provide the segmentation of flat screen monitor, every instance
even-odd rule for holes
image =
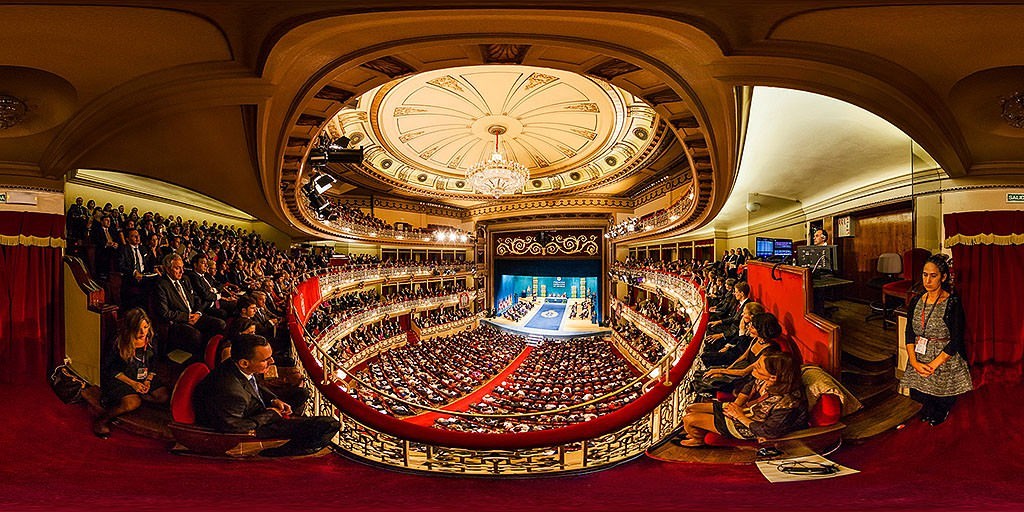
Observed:
[[[793,241],[790,239],[774,239],[773,248],[773,256],[789,257],[793,255]]]
[[[756,237],[755,254],[757,257],[764,258],[774,255],[774,238]]]
[[[812,271],[823,270],[827,272],[834,272],[838,270],[836,267],[837,245],[810,245],[797,248],[797,265],[803,267],[811,268]]]

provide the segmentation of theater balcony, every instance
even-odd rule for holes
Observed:
[[[331,331],[314,338],[301,326],[323,300],[342,286],[342,279],[329,273],[319,276],[310,276],[299,285],[293,300],[289,328],[301,361],[315,385],[314,401],[317,412],[337,417],[342,425],[335,445],[354,458],[372,464],[413,471],[467,475],[507,476],[586,472],[608,467],[638,456],[673,432],[680,424],[684,408],[691,400],[684,386],[700,347],[706,322],[706,305],[702,290],[684,277],[665,275],[662,283],[694,320],[693,328],[677,339],[655,326],[650,329],[661,334],[667,353],[620,388],[582,404],[531,413],[493,414],[448,410],[405,399],[360,378],[353,369],[405,341],[399,336],[386,339],[342,362],[330,354],[331,342],[353,331],[360,323],[387,316],[464,300],[468,292],[383,306],[351,317]],[[586,406],[624,396],[637,386],[643,386],[644,392],[620,408],[584,422],[548,429],[517,433],[480,433],[443,430],[382,414],[351,395],[350,391],[371,392],[412,409],[474,421],[518,421],[528,417],[562,415]]]

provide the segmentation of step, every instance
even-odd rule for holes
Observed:
[[[890,395],[895,393],[897,382],[894,377],[887,382],[877,383],[869,383],[865,384],[853,382],[842,382],[866,408],[872,407],[886,400]]]
[[[842,419],[848,425],[843,434],[844,440],[856,442],[861,441],[894,429],[912,419],[921,408],[921,404],[903,395],[894,392],[872,407],[868,407]]]
[[[847,351],[845,348],[841,352],[841,361],[844,368],[848,366],[856,366],[862,369],[869,370],[876,370],[884,368],[894,368],[897,361],[897,354],[894,352],[887,354],[882,354],[876,353],[864,358],[866,354]]]
[[[859,365],[844,362],[841,371],[841,379],[844,384],[857,384],[864,385],[888,383],[895,378],[895,364],[873,368],[866,368]]]

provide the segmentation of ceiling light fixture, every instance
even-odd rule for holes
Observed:
[[[502,125],[492,125],[487,132],[495,136],[495,150],[490,159],[479,162],[469,167],[466,173],[467,180],[472,190],[477,193],[492,196],[497,199],[504,195],[511,195],[523,192],[526,183],[529,178],[529,170],[522,164],[504,158],[499,151],[499,136],[508,130]]]
[[[1012,95],[1001,99],[1002,112],[1001,117],[1011,126],[1015,128],[1024,128],[1024,93],[1017,92]]]
[[[25,102],[19,98],[7,95],[0,95],[0,129],[8,129],[18,124],[23,121],[28,111],[28,108]]]

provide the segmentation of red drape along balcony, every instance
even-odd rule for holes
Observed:
[[[1019,381],[1022,375],[1022,360],[1024,356],[1024,257],[1024,211],[979,211],[945,214],[944,221],[946,238],[945,246],[952,249],[955,286],[962,298],[966,314],[965,341],[977,386],[990,382],[1005,381]]]
[[[0,212],[0,383],[15,383],[46,379],[47,370],[60,363],[64,356],[62,272],[61,261],[64,242],[65,219],[63,215],[28,212]]]

